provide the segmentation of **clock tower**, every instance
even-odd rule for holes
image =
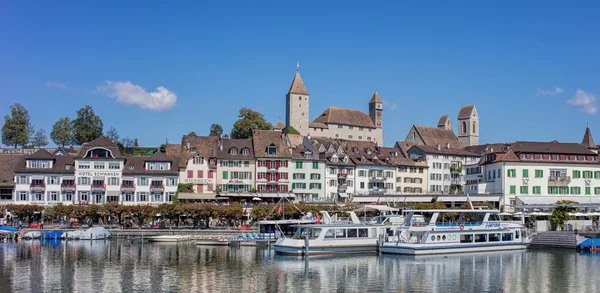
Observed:
[[[369,116],[373,122],[374,126],[376,127],[376,131],[379,137],[377,141],[383,144],[382,135],[382,119],[383,103],[379,96],[377,91],[375,91],[369,103]]]

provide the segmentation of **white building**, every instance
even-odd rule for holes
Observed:
[[[410,148],[407,152],[410,159],[415,160],[425,160],[429,168],[429,193],[448,194],[453,194],[462,193],[465,191],[464,187],[466,183],[465,175],[466,171],[462,166],[475,164],[479,161],[480,156],[474,153],[468,152],[461,149],[453,148],[447,143],[444,147],[439,145],[434,146],[416,145]]]
[[[193,184],[193,189],[195,194],[215,195],[217,185],[217,145],[219,140],[219,136],[183,136],[182,140],[181,161],[179,168],[179,182],[187,184]]]
[[[376,195],[394,195],[396,192],[396,178],[397,166],[387,154],[379,152],[376,144],[372,142],[344,141],[346,151],[355,165],[355,194],[359,196]]]
[[[326,201],[325,184],[325,159],[320,158],[319,154],[306,137],[302,137],[302,143],[297,146],[293,146],[292,151],[292,164],[291,162],[292,182],[291,189],[295,196],[296,200],[306,202]]]
[[[307,137],[306,140],[318,155],[319,159],[324,161],[322,180],[320,183],[312,183],[311,185],[319,188],[323,193],[326,200],[332,202],[345,201],[355,194],[355,165],[345,150],[343,144],[338,140],[325,137]]]
[[[121,191],[120,202],[124,204],[156,204],[173,202],[179,181],[179,158],[168,157],[160,151],[156,151],[152,156],[136,157],[127,157],[120,187]]]

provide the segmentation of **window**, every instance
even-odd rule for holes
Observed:
[[[18,200],[23,201],[27,201],[27,192],[25,191],[19,191],[17,195],[18,196]]]
[[[59,184],[59,181],[57,176],[48,176],[48,184],[51,185],[55,185]]]
[[[339,134],[337,132],[335,135],[336,138],[339,138]]]
[[[333,186],[331,187],[336,186],[337,186],[337,184],[336,180],[330,180],[329,182],[329,186]]]
[[[523,172],[522,170],[523,176],[521,177],[525,178],[528,178],[528,169],[523,169]]]
[[[303,163],[302,161],[298,161],[297,163],[296,161],[296,168],[298,169],[302,169],[303,167]]]
[[[520,193],[523,194],[528,194],[528,186],[521,186],[520,189]]]
[[[242,155],[249,155],[249,149],[245,148],[243,149],[242,150]]]
[[[79,192],[79,201],[80,199],[83,203],[84,202],[89,200],[89,193],[87,192]]]
[[[78,169],[90,169],[90,164],[87,162],[79,162],[78,165]]]
[[[473,241],[473,234],[464,234],[460,235],[460,243],[472,243]]]
[[[94,169],[98,170],[101,169],[105,169],[105,163],[103,162],[95,162],[94,165]]]
[[[49,201],[59,201],[59,197],[58,192],[54,191],[50,191],[52,192],[49,192]]]
[[[348,139],[353,139],[353,135],[348,135]]]
[[[109,177],[108,180],[108,185],[115,186],[115,185],[119,185],[120,178],[118,177]]]
[[[71,192],[65,192],[64,195],[64,200],[67,201],[73,201],[73,193]]]
[[[475,240],[476,244],[478,242],[487,242],[487,238],[488,234],[475,234]]]
[[[134,170],[135,166],[134,164],[130,164],[129,166],[129,170]]]
[[[47,160],[28,160],[28,168],[51,168],[51,162]]]
[[[78,180],[78,184],[81,185],[90,185],[91,182],[90,177],[79,177]]]
[[[516,192],[516,187],[515,185],[511,185],[510,188],[510,194],[515,194]]]
[[[147,170],[169,170],[170,166],[169,167],[170,163],[166,162],[151,162],[147,163]]]
[[[237,155],[237,149],[235,148],[231,148],[229,153],[232,155]]]
[[[513,233],[502,233],[502,241],[512,241],[513,239]]]
[[[138,185],[141,186],[148,186],[148,183],[149,181],[147,177],[141,177],[143,178],[138,178]]]
[[[347,238],[357,238],[358,235],[357,230],[358,229],[347,229]]]
[[[197,173],[197,178],[204,178],[203,174],[203,170],[198,170]]]
[[[314,169],[318,169],[319,167],[319,163],[317,162],[313,162],[312,165],[313,170]]]
[[[535,170],[535,178],[542,178],[543,176],[543,170]]]
[[[501,234],[499,233],[490,233],[489,236],[489,242],[499,242],[501,238]]]
[[[109,162],[109,169],[116,170],[120,169],[120,163],[118,162]]]
[[[362,140],[362,136],[358,136],[358,139],[361,140]]]
[[[337,156],[333,156],[332,158],[331,156],[331,162],[338,162],[338,157]]]
[[[267,153],[270,155],[275,155],[277,154],[277,150],[276,146],[268,146]]]
[[[128,202],[134,201],[133,200],[133,194],[129,192],[128,193],[124,193],[123,200],[123,201]]]

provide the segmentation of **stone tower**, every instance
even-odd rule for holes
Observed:
[[[376,128],[377,137],[376,141],[381,145],[383,145],[382,130],[382,119],[383,103],[379,96],[377,91],[375,91],[369,103],[369,116]]]
[[[596,145],[594,141],[590,130],[589,125],[588,125],[584,134],[581,145],[587,148],[593,152],[595,153],[599,153],[599,149],[598,145]]]
[[[449,115],[444,115],[440,117],[438,124],[438,128],[452,131],[452,124]]]
[[[309,132],[308,126],[309,112],[309,94],[299,73],[299,71],[296,71],[295,76],[286,97],[286,127],[289,128],[290,126],[297,130],[302,135],[307,135]]]
[[[458,138],[459,142],[462,147],[477,145],[479,144],[479,118],[476,110],[475,105],[468,105],[466,106],[462,106],[458,115]]]

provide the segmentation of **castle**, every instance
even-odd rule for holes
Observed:
[[[445,146],[448,148],[462,148],[479,145],[479,117],[475,105],[461,106],[457,119],[458,125],[457,133],[458,137],[454,134],[451,120],[449,115],[442,115],[438,122],[437,128],[417,125],[412,126],[405,140],[405,141],[416,145]]]
[[[351,140],[370,141],[376,142],[379,145],[383,145],[382,126],[382,122],[383,102],[376,90],[369,102],[369,115],[359,110],[330,106],[311,122],[309,124],[309,105],[310,95],[298,71],[297,70],[289,90],[286,96],[286,128],[294,127],[302,136],[316,136]]]

